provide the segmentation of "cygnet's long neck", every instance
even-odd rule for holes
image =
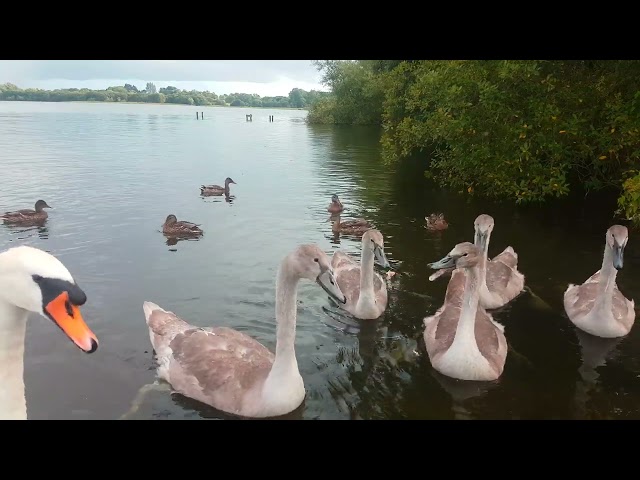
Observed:
[[[0,419],[27,419],[24,378],[24,357],[27,311],[0,299]]]
[[[488,258],[488,249],[490,238],[490,233],[487,233],[486,239],[483,246],[482,242],[476,233],[474,241],[475,246],[482,249],[482,255],[478,266],[479,280],[479,284],[480,288],[486,288],[486,277]]]
[[[598,287],[598,294],[596,300],[599,306],[610,309],[612,302],[612,297],[616,279],[617,271],[613,265],[613,257],[614,253],[612,248],[607,244],[605,244],[603,258]]]
[[[299,374],[295,350],[297,303],[297,285],[300,278],[294,274],[291,265],[291,259],[287,256],[283,261],[278,271],[276,283],[276,318],[277,326],[275,359],[269,377],[288,376],[294,374]]]
[[[465,269],[465,281],[464,292],[460,317],[456,330],[455,341],[463,342],[466,344],[472,344],[477,347],[475,336],[475,321],[479,299],[479,266],[470,267]]]
[[[225,195],[227,195],[227,197],[230,193],[230,182],[227,180],[225,180],[225,184],[224,191]]]
[[[374,301],[374,254],[370,244],[370,240],[364,240],[363,242],[361,256],[360,279],[360,295],[359,299]]]

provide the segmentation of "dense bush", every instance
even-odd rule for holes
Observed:
[[[390,162],[397,161],[417,152],[428,151],[431,158],[426,174],[443,185],[490,197],[510,199],[515,202],[537,202],[565,196],[572,190],[581,189],[588,191],[612,187],[620,189],[619,211],[629,218],[640,219],[640,61],[361,61],[337,62],[318,62],[334,98],[313,105],[309,113],[309,121],[331,123],[381,123],[383,127],[382,143],[384,156]]]

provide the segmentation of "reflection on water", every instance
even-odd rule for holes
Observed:
[[[185,242],[189,241],[193,242],[197,242],[202,237],[181,237],[169,236],[165,236],[166,241],[166,245],[172,247],[176,247],[178,243],[183,241]],[[171,248],[168,250],[173,251],[177,251],[177,248]]]
[[[0,207],[10,211],[44,198],[56,205],[44,226],[25,228],[0,226],[0,249],[27,243],[54,253],[65,263],[89,296],[82,315],[100,339],[100,349],[91,356],[82,355],[51,323],[34,316],[28,324],[25,360],[26,392],[30,418],[120,418],[133,408],[130,418],[181,419],[220,419],[229,417],[165,389],[144,387],[155,383],[155,365],[142,310],[142,301],[153,301],[198,326],[225,325],[249,334],[271,349],[275,348],[275,276],[280,260],[299,243],[317,243],[329,254],[340,248],[359,259],[361,247],[359,236],[333,234],[326,207],[336,193],[345,207],[340,219],[365,218],[384,234],[386,255],[396,275],[388,279],[389,307],[379,319],[369,322],[349,318],[315,286],[302,282],[299,287],[296,352],[308,394],[302,407],[286,418],[324,419],[577,418],[640,418],[640,339],[637,327],[618,341],[586,340],[563,314],[562,297],[568,283],[582,282],[600,267],[604,238],[615,203],[594,198],[569,200],[546,207],[519,207],[466,197],[428,183],[422,174],[424,159],[417,158],[389,168],[381,162],[377,128],[306,126],[304,111],[278,111],[276,122],[267,121],[271,111],[236,108],[208,108],[204,120],[196,121],[191,107],[172,105],[51,104],[0,102],[0,153],[4,165]],[[526,292],[493,315],[505,328],[509,349],[504,374],[498,381],[483,386],[456,381],[434,373],[422,345],[423,319],[441,306],[448,279],[430,282],[427,264],[444,256],[456,243],[473,239],[473,219],[485,211],[496,219],[489,252],[490,257],[511,244],[519,256],[519,269],[526,277]],[[640,241],[631,230],[623,269],[618,275],[618,286],[631,299],[640,291]],[[201,224],[206,235],[196,239],[175,239],[163,237],[158,225],[168,211]],[[200,197],[203,179],[230,177],[238,181],[229,197]],[[450,227],[442,231],[428,231],[424,217],[442,211]],[[246,113],[253,113],[253,122],[245,122]]]
[[[29,226],[7,225],[3,225],[4,228],[6,228],[9,234],[16,235],[18,240],[22,240],[36,233],[40,239],[47,239],[49,234],[49,230],[46,224],[46,220],[42,222],[35,223]]]
[[[616,355],[616,348],[622,342],[622,338],[602,338],[596,337],[580,330],[576,328],[576,333],[580,346],[582,358],[582,363],[578,369],[579,375],[575,388],[575,418],[610,418],[609,415],[602,416],[603,413],[590,411],[589,404],[593,393],[593,396],[602,394],[602,389],[600,383],[600,373],[598,373],[598,368],[603,367],[607,364],[607,360],[613,360]]]

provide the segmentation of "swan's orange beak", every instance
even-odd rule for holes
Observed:
[[[98,347],[97,337],[95,335],[86,324],[83,319],[78,306],[71,304],[67,291],[62,293],[46,305],[45,311],[71,340],[82,350],[87,353],[92,353],[96,351]]]

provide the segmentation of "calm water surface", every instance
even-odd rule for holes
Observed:
[[[282,258],[300,243],[317,242],[328,254],[339,248],[359,256],[360,242],[332,235],[326,209],[332,193],[338,193],[350,216],[365,216],[384,233],[386,254],[397,274],[390,283],[390,305],[383,318],[345,330],[330,312],[326,294],[310,281],[300,283],[296,351],[308,394],[303,406],[286,418],[323,419],[431,419],[640,418],[640,333],[637,327],[624,339],[604,341],[578,333],[562,311],[562,296],[568,282],[582,282],[601,265],[605,229],[612,223],[610,211],[594,202],[525,210],[471,199],[428,185],[421,174],[422,167],[409,161],[396,171],[382,165],[376,129],[306,126],[305,111],[151,105],[69,104],[0,102],[1,211],[29,207],[42,197],[53,207],[45,228],[23,229],[0,225],[0,250],[27,243],[59,256],[89,296],[83,315],[100,340],[100,349],[92,355],[82,354],[52,323],[32,314],[27,331],[25,362],[26,394],[30,419],[116,419],[221,419],[227,416],[180,396],[153,389],[134,402],[140,390],[155,381],[155,368],[141,302],[152,300],[198,326],[226,325],[247,333],[275,349],[274,296],[276,270]],[[422,344],[422,319],[441,306],[447,281],[429,282],[427,263],[439,259],[459,241],[472,240],[474,217],[489,212],[496,220],[490,256],[511,245],[517,250],[529,290],[493,316],[504,325],[510,348],[504,374],[499,381],[479,387],[441,377],[432,370]],[[640,241],[632,231],[623,268],[617,282],[626,296],[640,298]],[[203,225],[203,239],[170,244],[159,231],[169,213]],[[234,179],[232,202],[198,196],[201,183],[222,183],[227,175]],[[451,224],[445,232],[433,233],[424,229],[424,215],[442,210]],[[204,111],[205,120],[196,120],[195,111]],[[245,122],[245,113],[254,113],[253,122]]]

